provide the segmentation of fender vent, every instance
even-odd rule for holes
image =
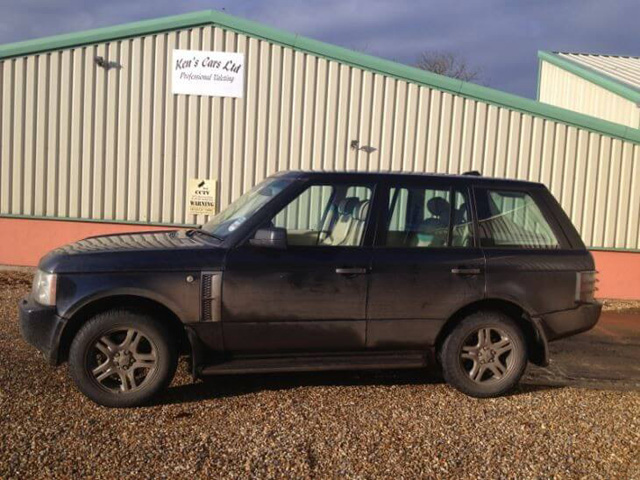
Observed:
[[[201,317],[203,321],[211,321],[211,275],[207,274],[208,275],[203,275],[202,288],[202,315]]]
[[[201,298],[201,321],[216,322],[220,321],[222,273],[218,272],[203,272],[201,284],[202,285]]]

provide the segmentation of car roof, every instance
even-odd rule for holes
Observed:
[[[401,180],[406,179],[436,179],[443,180],[450,179],[459,182],[478,184],[495,184],[506,185],[511,184],[523,187],[541,187],[541,183],[523,180],[492,177],[486,177],[474,172],[463,174],[425,173],[414,172],[382,171],[372,172],[366,171],[304,170],[292,170],[278,172],[275,176],[299,179],[306,179],[317,178],[325,180],[332,180],[352,178],[358,178],[363,181],[378,181],[381,179]]]

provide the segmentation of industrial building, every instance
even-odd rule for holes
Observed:
[[[199,224],[272,172],[291,169],[390,170],[457,173],[475,169],[488,176],[528,179],[545,183],[560,202],[594,253],[600,274],[600,296],[618,298],[640,298],[640,128],[617,120],[609,121],[548,104],[542,74],[540,102],[464,82],[281,31],[215,11],[207,11],[0,46],[0,264],[33,265],[49,249],[88,235]],[[199,185],[206,185],[211,205],[192,201]]]
[[[638,129],[640,129],[640,57],[569,53],[542,51],[538,53],[539,63],[538,99],[539,101]]]

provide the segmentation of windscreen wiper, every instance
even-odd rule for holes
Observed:
[[[193,229],[189,229],[185,232],[186,236],[190,237],[194,235],[195,233],[199,233],[216,239],[220,241],[224,239],[220,237],[201,228],[191,228]]]

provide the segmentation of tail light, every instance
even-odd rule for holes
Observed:
[[[576,297],[575,299],[577,303],[594,303],[595,292],[598,290],[596,284],[598,281],[596,277],[598,273],[595,271],[577,272],[576,291]]]

